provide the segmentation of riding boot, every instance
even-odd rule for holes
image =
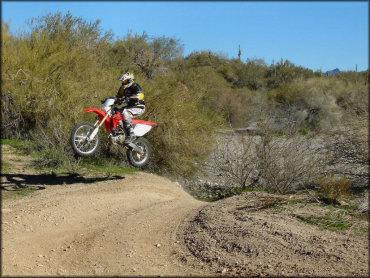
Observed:
[[[133,126],[130,124],[126,124],[127,137],[126,138],[125,143],[129,143],[133,142],[136,138],[135,134],[134,133]]]

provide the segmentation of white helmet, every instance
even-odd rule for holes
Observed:
[[[127,88],[131,86],[134,82],[135,78],[133,74],[129,72],[127,72],[123,74],[119,79],[124,84],[124,88]]]

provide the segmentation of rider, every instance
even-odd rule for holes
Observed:
[[[145,111],[145,106],[144,95],[142,89],[138,83],[135,83],[135,78],[133,74],[129,72],[125,72],[119,79],[122,83],[122,85],[119,89],[116,97],[121,98],[126,98],[128,101],[128,105],[122,108],[121,112],[124,116],[125,126],[128,136],[125,141],[125,143],[129,143],[135,140],[135,136],[133,130],[132,119],[142,115]]]

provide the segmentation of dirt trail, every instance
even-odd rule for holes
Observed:
[[[178,227],[190,212],[203,206],[202,202],[195,200],[177,185],[164,178],[145,173],[127,175],[122,179],[90,184],[56,185],[40,191],[37,195],[20,199],[3,201],[2,212],[2,275],[156,275],[185,275],[190,276],[207,274],[199,267],[193,267],[189,253],[184,249],[181,239],[176,237]]]
[[[7,172],[12,174],[1,173],[1,195],[14,188],[30,187],[44,189],[25,197],[2,199],[2,276],[46,276],[216,276],[228,275],[243,276],[320,276],[367,277],[369,273],[368,262],[368,234],[357,234],[355,229],[341,232],[327,231],[299,220],[311,216],[325,216],[335,212],[314,202],[305,202],[305,196],[279,196],[261,192],[249,192],[212,203],[197,201],[183,190],[180,185],[162,177],[143,172],[109,179],[96,177],[92,178],[76,176],[62,177],[35,174],[28,165],[30,157],[17,157],[7,146],[1,146],[8,152],[1,158],[4,165],[8,164]],[[368,232],[368,221],[356,220],[354,226]],[[349,220],[349,212],[341,210]],[[275,200],[285,201],[286,205]]]

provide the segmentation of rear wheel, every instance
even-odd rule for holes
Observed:
[[[143,150],[142,154],[134,149],[128,149],[127,152],[127,156],[130,164],[135,167],[140,168],[142,168],[146,166],[149,162],[150,157],[151,153],[152,152],[150,143],[147,139],[143,137],[139,137],[138,139],[134,141],[135,146],[136,145]]]
[[[71,137],[71,145],[74,152],[78,155],[84,157],[89,157],[96,153],[98,149],[100,142],[100,137],[99,133],[97,133],[93,140],[88,141],[88,137],[93,131],[95,127],[91,123],[85,122],[86,123],[81,123],[79,124],[73,129]]]

